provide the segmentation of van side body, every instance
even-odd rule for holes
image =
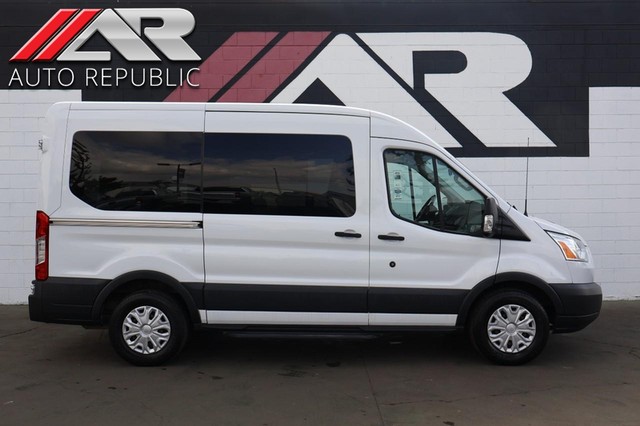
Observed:
[[[580,235],[558,225],[522,215],[431,139],[407,124],[384,114],[354,108],[311,105],[168,103],[58,103],[49,110],[42,150],[42,176],[36,239],[38,265],[29,304],[31,320],[37,321],[110,327],[112,343],[120,355],[135,364],[158,364],[178,354],[192,325],[232,329],[292,327],[310,329],[370,330],[467,329],[476,348],[494,362],[517,365],[533,358],[543,349],[548,333],[579,331],[598,317],[603,296],[594,280],[592,255]]]

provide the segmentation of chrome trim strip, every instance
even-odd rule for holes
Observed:
[[[374,326],[455,326],[458,314],[422,314],[370,313],[369,316],[369,325]]]
[[[300,312],[278,311],[233,311],[211,310],[199,310],[201,318],[206,318],[208,324],[277,325],[343,325],[368,326],[368,313],[318,312]]]
[[[189,229],[202,228],[202,221],[163,221],[141,220],[106,219],[50,219],[50,225],[67,226],[82,226],[105,227],[124,227],[147,228],[172,228]]]

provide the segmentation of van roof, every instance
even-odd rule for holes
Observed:
[[[365,109],[342,106],[307,104],[250,103],[201,103],[179,102],[64,102],[60,104],[68,104],[71,110],[130,110],[163,111],[169,110],[176,111],[212,111],[262,112],[285,113],[298,113],[321,114],[366,117],[371,117],[371,136],[405,139],[421,142],[441,149],[438,144],[423,133],[406,123],[386,114]]]
[[[68,102],[72,110],[120,110],[124,109],[131,110],[185,110],[226,111],[249,112],[288,112],[344,115],[357,116],[371,116],[372,111],[364,109],[350,107],[329,105],[297,104],[257,103],[202,103],[180,102]]]

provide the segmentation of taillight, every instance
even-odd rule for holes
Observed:
[[[36,280],[42,281],[48,279],[49,242],[49,218],[43,211],[37,211],[36,216],[36,257],[35,276]]]

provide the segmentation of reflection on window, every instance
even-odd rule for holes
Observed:
[[[433,158],[429,155],[411,151],[390,150],[385,152],[385,157],[388,181],[389,198],[391,206],[395,214],[410,221],[419,223],[424,226],[439,227],[439,204],[436,189]]]
[[[481,194],[454,170],[437,158],[437,173],[439,185],[442,196],[444,229],[472,234],[481,234],[483,218],[484,198]]]
[[[74,135],[71,159],[70,178],[70,190],[79,198],[94,207],[104,210],[187,212],[200,212],[201,158],[202,134],[195,132],[136,132],[114,131],[81,131]]]
[[[471,184],[445,163],[431,155],[422,152],[402,150],[387,150],[384,154],[390,208],[396,216],[419,225],[452,232],[476,235],[481,235],[483,214],[484,198]]]
[[[346,217],[354,215],[355,209],[355,192],[353,158],[350,140],[346,136],[329,135],[257,134],[210,133],[205,136],[205,154],[203,178],[204,213],[250,214],[304,216]]]

